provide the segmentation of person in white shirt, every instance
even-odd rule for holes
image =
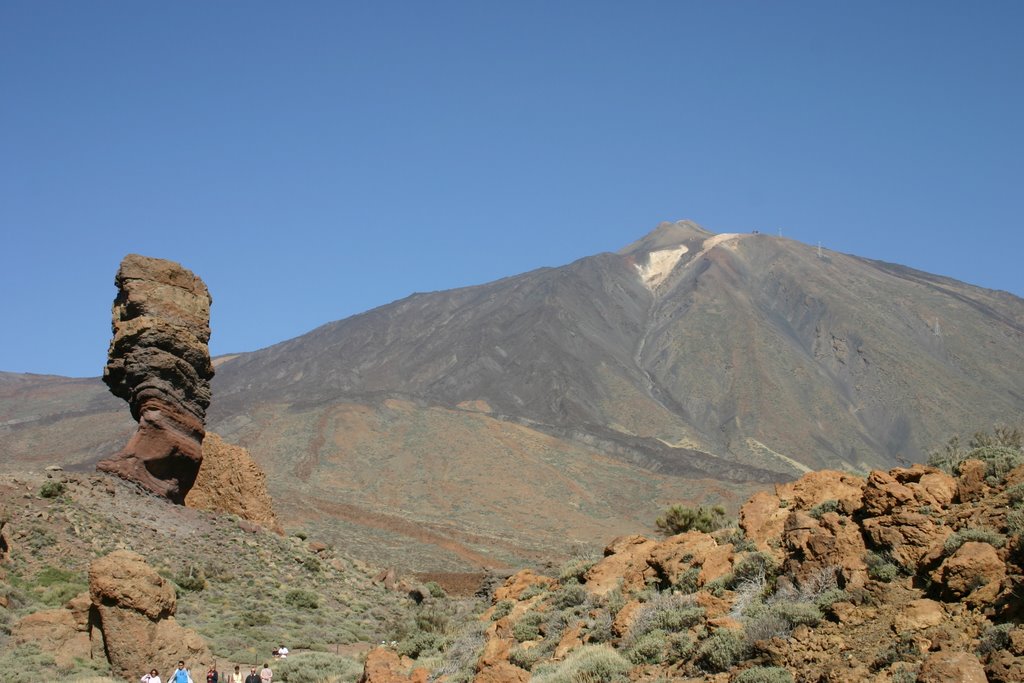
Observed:
[[[288,648],[282,645],[278,649],[277,654],[280,659],[286,658],[289,653]]]
[[[146,674],[140,679],[142,683],[162,683],[161,679],[156,669],[152,669],[150,673]]]

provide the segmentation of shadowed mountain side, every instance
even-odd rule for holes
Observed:
[[[725,486],[718,482],[660,474],[524,426],[503,421],[482,413],[391,399],[375,404],[348,402],[325,406],[258,405],[251,414],[216,424],[225,437],[246,445],[266,469],[277,509],[286,523],[299,524],[377,564],[458,570],[481,566],[502,567],[530,563],[568,552],[574,543],[595,544],[608,535],[648,527],[665,505],[679,499],[735,502],[757,487],[750,483]]]

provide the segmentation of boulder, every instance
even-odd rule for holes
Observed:
[[[860,528],[850,519],[835,512],[824,513],[819,519],[795,510],[787,517],[784,540],[785,548],[790,552],[785,569],[799,580],[803,581],[824,571],[838,570],[845,586],[852,587],[862,586],[867,578],[865,558],[866,550]]]
[[[999,593],[1000,583],[1006,575],[1006,567],[994,547],[987,543],[979,542],[966,542],[932,574],[932,579],[940,586],[944,599],[963,600],[970,605],[978,606],[991,603]]]
[[[113,394],[127,401],[139,428],[120,452],[98,464],[98,469],[136,482],[145,488],[178,503],[183,503],[196,478],[202,459],[205,413],[211,398],[210,381],[214,373],[208,349],[211,296],[202,280],[175,262],[131,254],[123,259],[115,279],[118,291],[113,307],[113,334],[103,378]]]
[[[623,592],[637,591],[643,588],[648,577],[654,574],[647,562],[650,553],[659,543],[640,535],[627,535],[615,538],[604,550],[604,558],[588,570],[584,577],[586,590],[596,595],[605,595],[621,585]]]
[[[720,545],[710,534],[693,531],[672,536],[650,548],[646,562],[660,582],[668,586],[676,586],[684,574],[694,569],[699,571],[695,582],[697,586],[702,586],[731,572],[734,553],[732,544]]]
[[[185,661],[187,665],[211,661],[211,654],[204,641],[194,631],[181,627],[173,617],[176,607],[174,587],[165,580],[137,554],[129,551],[116,551],[91,563],[89,570],[89,595],[96,615],[95,622],[102,631],[107,655],[114,675],[131,679],[157,662]]]
[[[787,502],[788,508],[807,511],[830,500],[836,501],[844,514],[851,514],[862,507],[865,482],[863,478],[852,474],[830,470],[824,470],[807,473],[794,482],[776,485],[776,497]]]
[[[382,647],[378,647],[367,653],[363,673],[359,679],[359,683],[426,683],[429,675],[428,670],[418,667],[413,669],[414,661],[406,657],[401,657],[392,650]]]
[[[987,683],[987,678],[983,667],[977,658],[971,653],[952,650],[943,650],[931,654],[925,659],[917,679],[918,683],[947,683],[955,681],[959,683]]]
[[[759,551],[772,553],[778,561],[782,559],[782,554],[777,545],[773,545],[770,541],[780,541],[790,510],[783,508],[780,498],[767,492],[757,492],[741,507],[739,515],[739,524],[744,533],[745,537],[754,543]]]
[[[185,506],[209,511],[230,513],[279,533],[284,533],[276,516],[266,482],[266,475],[252,459],[247,449],[226,442],[216,433],[208,432],[202,442],[202,460],[194,485],[185,497]]]
[[[522,593],[528,588],[534,586],[540,586],[544,588],[549,588],[555,584],[554,579],[538,574],[529,569],[524,569],[514,574],[506,580],[504,584],[495,591],[494,600],[495,603],[505,600],[519,600]]]
[[[986,494],[989,488],[986,482],[988,466],[985,462],[974,459],[969,459],[959,464],[957,483],[957,496],[961,502],[972,502],[980,499]]]
[[[58,666],[64,668],[71,668],[77,660],[88,661],[95,656],[101,660],[105,658],[101,632],[91,630],[90,615],[91,604],[88,593],[84,593],[69,601],[63,608],[37,612],[24,617],[13,626],[11,633],[11,638],[14,645],[33,643],[41,650],[51,655]],[[98,640],[94,648],[94,638]]]

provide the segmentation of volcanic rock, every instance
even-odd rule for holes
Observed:
[[[113,394],[127,401],[139,427],[124,449],[109,459],[100,462],[97,468],[137,482],[151,491],[181,504],[194,483],[202,458],[205,414],[210,402],[210,381],[214,373],[207,346],[210,336],[209,316],[212,299],[202,280],[175,262],[132,254],[124,258],[115,279],[119,291],[113,306],[113,334],[103,378]]]
[[[159,575],[140,555],[129,551],[116,551],[93,562],[89,570],[89,590],[92,603],[96,610],[98,624],[103,633],[107,658],[115,675],[124,678],[130,678],[152,666],[152,662],[172,662],[183,660],[187,663],[211,661],[210,651],[201,637],[192,630],[183,628],[175,621],[176,598],[173,586]]]
[[[378,647],[367,653],[363,674],[359,679],[360,683],[426,683],[429,673],[425,668],[419,667],[413,668],[415,662],[407,657],[401,657],[392,650],[382,647]]]
[[[185,498],[186,506],[210,511],[230,513],[282,534],[282,529],[274,511],[272,500],[267,489],[266,475],[252,459],[247,449],[225,442],[217,433],[207,432],[202,443],[202,462],[194,485]]]
[[[63,608],[36,612],[26,616],[16,623],[11,632],[11,637],[14,644],[19,645],[29,643],[35,644],[40,650],[50,654],[58,666],[69,668],[78,660],[86,661],[95,657],[105,659],[102,634],[98,629],[94,630],[90,622],[91,604],[88,593],[84,593],[69,601]]]

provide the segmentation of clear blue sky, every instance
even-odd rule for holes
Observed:
[[[4,332],[0,337],[0,370],[94,376],[105,362],[114,274],[124,253],[135,252],[178,260],[204,278],[214,295],[212,352],[254,350],[410,294],[479,283],[621,247],[667,220],[690,218],[716,232],[762,229],[845,252],[892,261],[1024,296],[1024,2],[597,2],[387,2],[151,2],[4,0],[0,5],[0,214]]]

